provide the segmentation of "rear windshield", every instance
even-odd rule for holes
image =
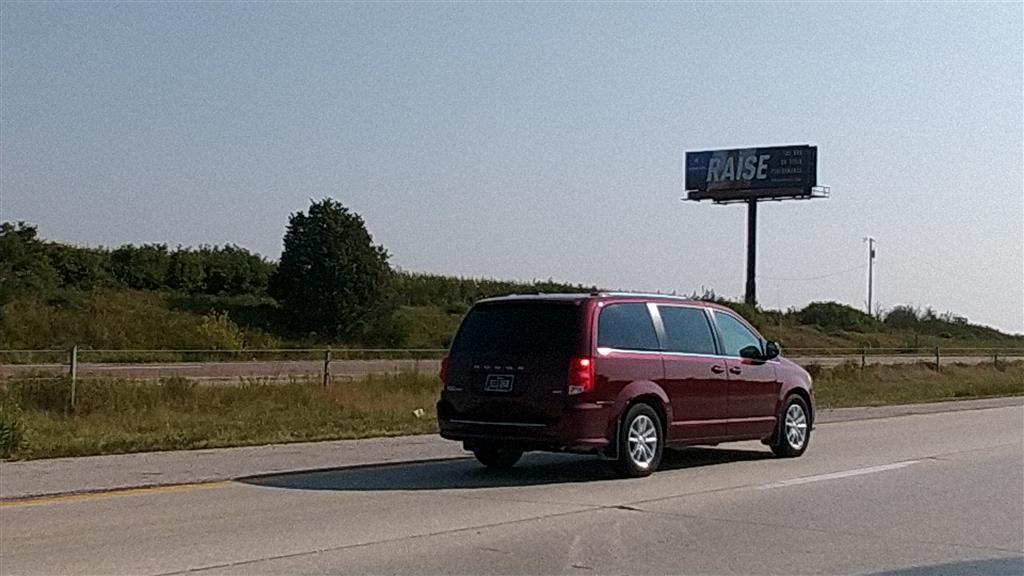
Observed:
[[[576,352],[580,330],[580,307],[574,304],[529,302],[531,303],[507,303],[478,305],[471,310],[463,322],[452,346],[452,354],[521,353],[560,353],[571,354]]]

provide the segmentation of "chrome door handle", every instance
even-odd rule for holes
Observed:
[[[711,367],[711,371],[716,374],[722,374],[725,370],[722,366],[718,365],[715,365]]]

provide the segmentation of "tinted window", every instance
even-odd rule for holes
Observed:
[[[569,355],[576,351],[580,327],[578,306],[567,304],[537,303],[503,303],[499,304],[485,304],[474,307],[463,322],[452,346],[452,354],[548,352],[559,352]]]
[[[702,354],[716,354],[712,331],[704,310],[699,308],[685,307],[659,306],[659,310],[664,326],[666,339],[665,350],[669,351]]]
[[[615,304],[604,307],[599,315],[598,334],[598,347],[604,347],[632,350],[657,350],[659,345],[653,324],[645,303],[629,303],[627,304]]]
[[[717,322],[723,345],[723,354],[730,356],[740,356],[740,350],[748,346],[756,346],[758,350],[762,350],[761,341],[752,331],[736,318],[726,313],[717,312],[716,315]]]

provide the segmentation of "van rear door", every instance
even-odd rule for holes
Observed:
[[[572,358],[579,353],[582,332],[582,308],[577,301],[508,301],[483,302],[474,306],[463,322],[452,344],[449,363],[449,387],[461,388],[463,393],[450,395],[449,399],[461,419],[487,422],[530,423],[547,424],[557,421],[565,403],[568,373]]]

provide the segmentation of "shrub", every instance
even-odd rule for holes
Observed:
[[[8,458],[18,450],[24,443],[25,430],[20,409],[11,402],[0,403],[0,458]]]
[[[240,349],[245,339],[240,328],[223,313],[212,312],[203,316],[169,308],[167,298],[155,292],[116,290],[95,290],[88,293],[70,294],[63,300],[44,300],[34,297],[19,298],[0,308],[0,346],[11,348],[40,349],[59,347],[67,349],[76,344],[84,348],[117,349]]]
[[[59,414],[64,414],[69,406],[70,394],[70,382],[64,378],[38,378],[30,377],[4,383],[3,390],[3,397],[0,405],[12,405],[25,410],[34,410]]]
[[[915,307],[904,305],[899,305],[885,313],[884,322],[888,327],[906,329],[914,328],[920,323],[920,313]]]
[[[818,326],[828,332],[837,330],[859,332],[864,332],[878,329],[880,324],[876,319],[862,311],[856,309],[849,306],[834,302],[813,302],[795,314],[801,324]]]
[[[203,317],[198,328],[198,332],[202,340],[213,349],[220,350],[220,349],[237,350],[243,348],[245,341],[245,335],[237,325],[228,318],[227,313],[222,312],[215,314],[208,314]]]

